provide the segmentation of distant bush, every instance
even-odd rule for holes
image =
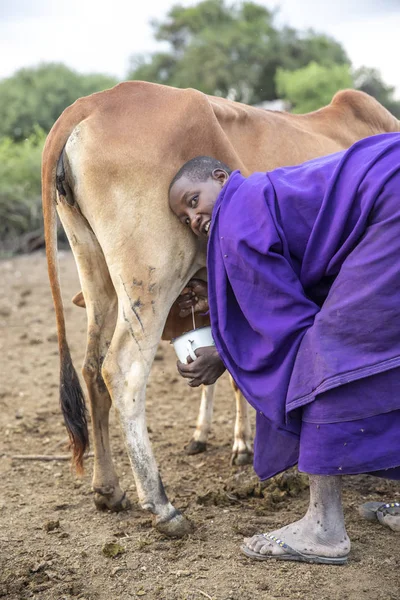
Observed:
[[[46,134],[37,126],[35,132],[22,142],[15,142],[9,137],[0,138],[0,250],[12,251],[29,249],[29,239],[33,239],[35,235],[41,236],[42,228],[41,189],[41,156]],[[24,248],[24,244],[28,246]]]
[[[14,75],[0,81],[0,252],[32,251],[43,244],[41,197],[41,154],[45,138],[52,125],[66,107],[80,97],[114,86],[118,81],[113,77],[100,74],[80,74],[61,64],[50,63],[18,70]]]
[[[81,97],[112,87],[117,83],[117,79],[106,75],[98,74],[80,74],[62,64],[45,63],[34,67],[20,69],[10,77],[0,80],[0,137],[6,136],[12,138],[16,141],[22,141],[33,133],[37,124],[47,133],[65,108]]]

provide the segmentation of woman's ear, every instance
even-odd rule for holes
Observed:
[[[216,180],[223,186],[226,182],[229,177],[228,173],[224,170],[220,168],[215,168],[212,173],[212,177]]]

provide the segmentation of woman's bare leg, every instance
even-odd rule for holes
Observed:
[[[275,536],[294,549],[304,554],[335,558],[346,556],[350,550],[350,542],[345,527],[341,493],[342,482],[340,476],[325,476],[309,475],[310,487],[310,503],[306,515],[298,521],[270,533]],[[266,539],[262,534],[245,539],[245,546],[254,552],[263,555],[271,555],[284,554],[286,550],[275,543]]]

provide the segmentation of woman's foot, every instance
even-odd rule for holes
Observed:
[[[400,532],[400,503],[398,502],[383,503],[379,502],[366,502],[359,509],[360,515],[368,520],[373,521],[377,520],[383,525],[388,527],[394,531]]]
[[[313,521],[308,514],[303,519],[267,534],[271,536],[270,540],[262,534],[255,535],[250,538],[245,538],[244,542],[244,546],[253,552],[262,556],[273,556],[286,554],[285,544],[290,548],[308,556],[314,556],[335,558],[348,556],[350,549],[350,541],[347,535],[345,528],[334,528],[334,530],[327,529],[325,523],[319,520]]]
[[[241,550],[248,556],[260,559],[272,556],[276,557],[286,555],[292,560],[303,560],[308,557],[315,557],[331,559],[344,559],[350,552],[350,542],[345,527],[341,496],[341,478],[336,476],[322,476],[310,475],[310,503],[306,515],[298,521],[265,535],[261,534],[245,539]]]

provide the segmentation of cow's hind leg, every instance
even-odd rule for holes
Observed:
[[[196,425],[196,428],[192,438],[186,448],[186,454],[191,455],[198,454],[206,451],[208,436],[210,432],[213,410],[213,402],[215,390],[215,384],[208,386],[202,386],[202,390],[200,407]]]
[[[114,335],[103,365],[102,372],[114,403],[118,410],[135,479],[140,505],[154,515],[156,528],[166,535],[180,537],[191,531],[191,525],[170,503],[165,492],[151,446],[146,425],[145,404],[146,384],[169,308],[183,287],[179,281],[171,285],[172,278],[168,264],[163,263],[157,268],[157,254],[150,248],[147,261],[145,250],[142,244],[140,261],[137,256],[134,263],[130,260],[110,260],[110,270],[118,297],[118,317]],[[124,246],[128,257],[138,253],[138,247],[130,248],[128,240]],[[163,254],[159,252],[159,257],[163,260]]]
[[[232,377],[230,377],[231,384],[234,391],[236,403],[236,416],[234,434],[234,441],[231,458],[231,463],[235,465],[240,465],[251,464],[253,461],[253,455],[250,424],[249,419],[249,407],[247,402],[240,391]]]
[[[102,251],[92,231],[77,209],[60,203],[58,207],[59,214],[71,244],[78,269],[87,311],[87,348],[82,372],[87,386],[92,425],[94,453],[94,468],[92,484],[95,504],[98,509],[122,510],[129,507],[129,502],[120,486],[112,459],[109,440],[109,413],[111,405],[111,399],[101,374],[102,363],[112,338],[115,328],[117,309],[117,297],[109,275]]]
[[[109,346],[115,328],[116,312],[116,298],[115,294],[109,306],[104,308],[104,312],[94,309],[92,318],[88,318],[88,345],[83,370],[83,374],[89,394],[95,455],[94,469],[92,486],[96,507],[100,510],[108,509],[112,511],[119,511],[129,508],[130,503],[120,486],[118,478],[112,461],[109,437],[109,413],[111,405],[111,399],[101,373],[101,366]],[[88,305],[93,306],[90,294]]]

